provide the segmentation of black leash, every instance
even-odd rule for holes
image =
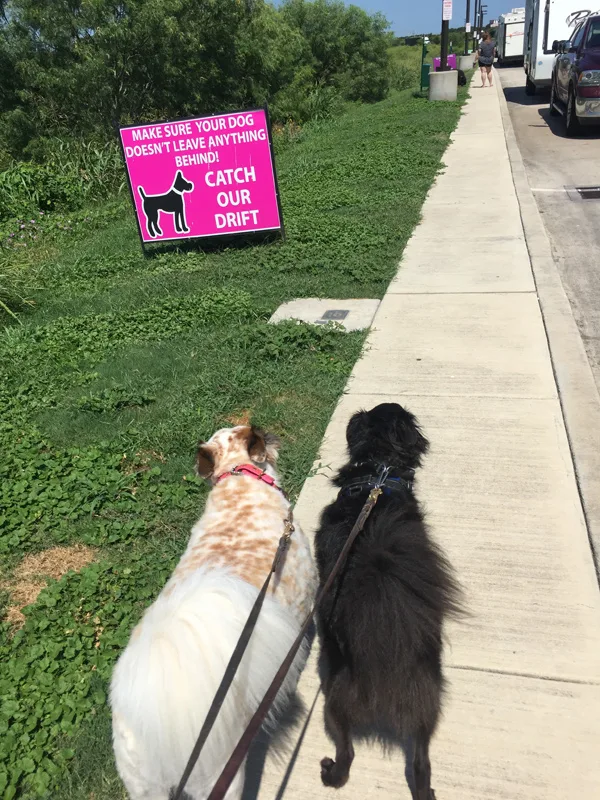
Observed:
[[[287,549],[290,538],[294,530],[292,513],[291,508],[284,524],[284,532],[280,539],[271,569],[255,601],[226,669],[220,684],[208,712],[178,786],[170,800],[180,800],[183,794],[185,786],[196,764],[223,704],[229,689],[234,679],[257,622],[272,576],[276,571],[283,555]]]
[[[356,538],[363,528],[382,491],[379,485],[372,489],[330,574],[320,590],[312,608],[305,620],[295,641],[277,672],[257,709],[246,728],[211,792],[207,800],[223,800],[227,792],[267,714],[288,672],[309,628],[316,610],[325,594],[329,591],[335,579],[345,564],[349,552]],[[383,481],[387,479],[386,471]]]

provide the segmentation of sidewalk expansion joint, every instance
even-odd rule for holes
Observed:
[[[491,290],[487,291],[483,290],[459,291],[417,291],[395,290],[392,286],[387,294],[414,296],[454,296],[469,295],[498,296],[522,294],[525,295],[537,295],[535,288],[527,290],[509,290],[501,291]]]
[[[523,395],[505,395],[461,393],[418,393],[407,390],[402,392],[394,391],[365,391],[364,389],[353,391],[351,387],[344,391],[344,395],[350,395],[354,397],[386,397],[397,396],[407,398],[417,398],[421,397],[430,398],[467,398],[485,400],[504,400],[508,402],[521,401],[538,401],[547,402],[551,401],[555,402],[559,399],[557,394],[544,396],[538,395],[531,396]]]
[[[486,673],[509,677],[518,677],[533,680],[539,680],[564,684],[585,685],[589,685],[593,686],[600,685],[600,680],[571,678],[515,671],[462,665],[450,665],[446,664],[445,669],[449,671],[453,670],[464,671],[469,671],[481,673]]]

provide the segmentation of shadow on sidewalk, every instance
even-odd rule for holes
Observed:
[[[267,757],[270,751],[277,761],[286,762],[285,772],[272,800],[285,800],[286,791],[294,770],[321,692],[320,687],[315,694],[298,735],[294,737],[294,732],[305,710],[300,700],[294,702],[279,724],[278,732],[272,737],[261,731],[251,748],[248,758],[242,800],[258,800]],[[395,751],[401,751],[404,756],[404,776],[411,793],[415,792],[414,778],[412,769],[413,753],[413,745],[411,741],[405,742],[400,741],[391,733],[380,728],[353,732],[354,743],[367,743],[379,745],[388,756]],[[315,762],[312,766],[319,781],[320,766],[319,760],[315,758]],[[290,755],[290,746],[293,736],[295,743]],[[360,764],[356,763],[353,769],[360,769]],[[333,750],[333,745],[329,742],[329,750]],[[319,755],[325,756],[327,751]]]
[[[320,694],[320,687],[316,693],[310,708],[305,718],[297,738],[294,736],[296,727],[305,711],[304,704],[297,698],[283,718],[278,721],[279,726],[277,732],[271,737],[263,729],[257,736],[251,748],[248,756],[242,800],[256,800],[259,794],[263,774],[267,758],[270,751],[277,761],[287,762],[284,775],[273,800],[279,800],[283,798],[293,771]],[[292,741],[296,738],[291,755],[289,755]],[[318,769],[317,763],[314,769]]]

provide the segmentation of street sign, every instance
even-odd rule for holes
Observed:
[[[466,33],[470,33],[471,31],[471,23],[469,22],[470,23],[466,23],[465,28]]]
[[[443,10],[442,21],[448,21],[452,19],[452,0],[443,0]]]
[[[255,109],[198,118],[122,127],[120,131],[127,172],[142,243],[194,239],[268,231],[282,231],[282,217],[277,188],[269,125],[266,109]]]

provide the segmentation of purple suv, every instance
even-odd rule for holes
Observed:
[[[590,15],[583,19],[577,26],[570,41],[555,41],[552,48],[556,55],[552,75],[550,105],[550,115],[560,115],[564,116],[567,135],[572,136],[578,133],[582,125],[600,125],[600,15]]]

